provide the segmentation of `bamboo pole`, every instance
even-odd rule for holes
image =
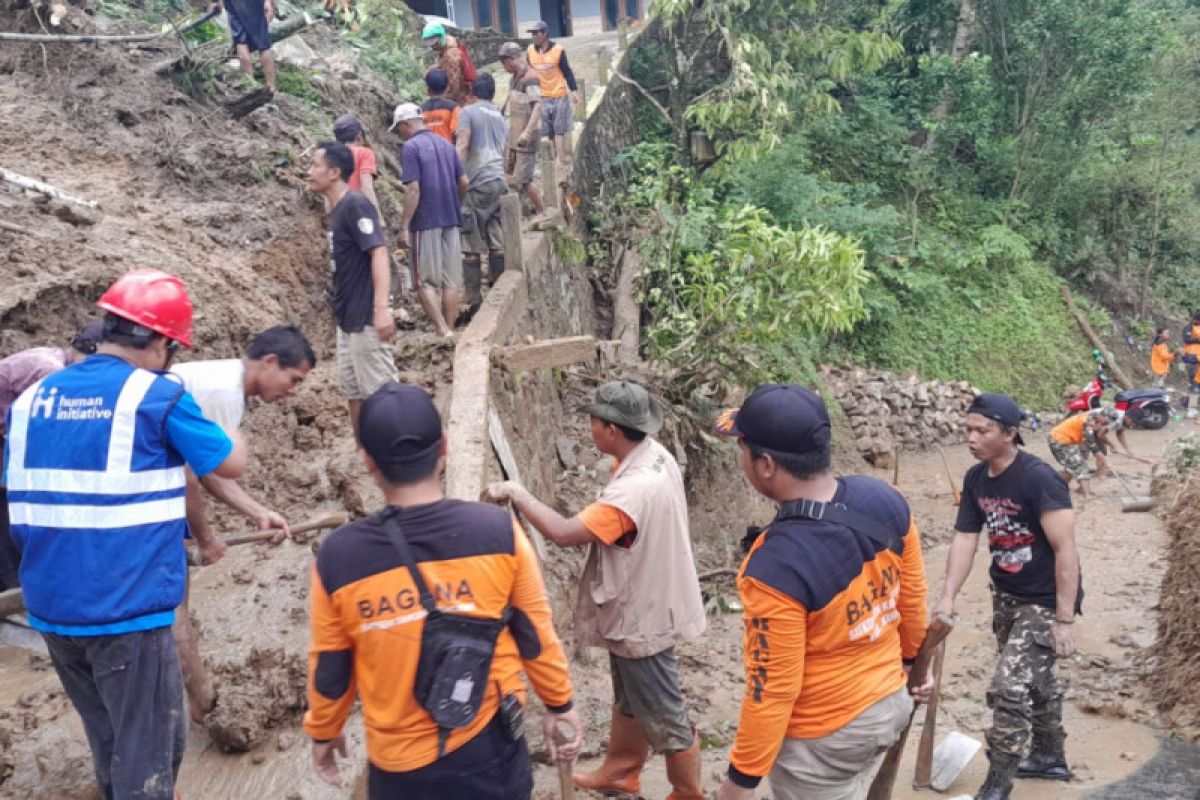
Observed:
[[[82,199],[69,194],[49,184],[30,178],[0,167],[0,179],[22,188],[38,192],[51,198],[80,205],[89,208],[97,208],[98,204],[94,201]]]

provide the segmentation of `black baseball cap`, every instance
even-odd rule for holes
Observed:
[[[998,422],[1005,427],[1018,428],[1017,433],[1013,442],[1018,445],[1025,445],[1018,427],[1026,415],[1016,402],[1008,395],[996,393],[982,393],[976,397],[967,411],[968,414],[975,413]]]
[[[393,483],[410,483],[426,477],[433,472],[440,454],[442,435],[442,421],[430,395],[422,389],[390,380],[363,402],[359,419],[359,443],[380,468],[386,478]]]
[[[367,127],[355,114],[345,114],[336,119],[333,126],[333,131],[335,139],[340,142],[347,143],[352,142],[361,134],[369,132]]]
[[[828,445],[831,440],[831,423],[824,403],[816,393],[799,386],[787,384],[764,384],[757,387],[739,408],[726,409],[717,418],[712,430],[721,435],[739,437],[758,447],[798,455],[812,452]]]

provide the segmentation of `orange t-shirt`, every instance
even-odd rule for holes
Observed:
[[[587,530],[606,545],[614,545],[624,547],[630,547],[637,533],[637,527],[633,519],[620,509],[611,505],[595,502],[580,511],[577,517]]]
[[[350,149],[354,157],[355,165],[354,171],[347,183],[350,189],[360,190],[362,186],[362,175],[368,174],[374,177],[377,173],[376,157],[371,148],[351,145]]]
[[[1050,438],[1060,444],[1075,445],[1080,445],[1084,443],[1084,429],[1090,413],[1085,412],[1075,414],[1057,425],[1050,431]]]
[[[457,103],[444,97],[430,98],[421,106],[424,122],[429,130],[454,144],[461,109]]]

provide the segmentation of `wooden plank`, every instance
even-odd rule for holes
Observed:
[[[488,428],[490,441],[507,479],[517,483],[521,483],[518,465],[505,435],[502,422],[495,409],[489,407],[488,414]],[[544,562],[546,557],[545,543],[541,533],[529,524],[526,528],[539,559]]]
[[[578,363],[593,364],[596,360],[596,342],[593,336],[576,336],[540,341],[532,344],[508,347],[501,352],[501,359],[505,368],[512,372],[525,371],[563,366]]]

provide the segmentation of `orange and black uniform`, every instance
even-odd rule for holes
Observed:
[[[871,477],[840,477],[834,501],[878,521],[904,543],[902,556],[858,531],[825,520],[787,519],[774,522],[757,537],[738,574],[738,588],[744,607],[745,634],[743,646],[746,686],[736,738],[730,756],[729,777],[737,785],[752,789],[771,771],[785,739],[818,739],[846,726],[873,704],[901,690],[907,684],[902,660],[914,659],[926,630],[926,587],[919,536],[906,502],[893,488]]]
[[[378,513],[337,530],[320,549],[312,576],[311,643],[306,731],[315,740],[329,740],[341,732],[356,697],[361,697],[369,758],[373,772],[421,774],[454,759],[492,735],[501,696],[513,693],[524,699],[523,670],[541,700],[551,711],[562,712],[571,708],[573,690],[563,649],[555,631],[537,559],[527,538],[508,512],[494,506],[444,499],[434,503],[397,509],[397,517],[426,583],[441,609],[470,616],[499,619],[507,606],[512,620],[497,640],[487,692],[475,722],[450,734],[443,759],[437,760],[438,728],[413,694],[425,615],[412,579],[396,550]]]
[[[435,97],[428,100],[420,106],[425,124],[429,130],[454,144],[461,107],[454,101],[444,97]]]

